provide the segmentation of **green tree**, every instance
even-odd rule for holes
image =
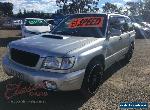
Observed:
[[[144,4],[145,4],[144,8],[145,10],[150,11],[150,0],[144,0]]]
[[[105,4],[102,8],[104,13],[105,12],[110,13],[115,13],[116,12],[121,13],[122,8],[120,7],[121,8],[116,7],[118,6],[108,2],[106,3]]]
[[[97,7],[99,0],[56,0],[56,5],[60,8],[59,11],[56,11],[64,14],[82,13],[93,12],[98,10],[98,7]]]
[[[23,15],[21,9],[19,9],[19,14],[18,12],[17,17],[22,18]]]
[[[23,14],[26,14],[27,12],[24,8]]]
[[[131,15],[142,15],[143,13],[143,7],[144,5],[142,1],[138,2],[127,2],[126,4],[128,8],[127,8]]]
[[[136,7],[135,2],[128,2],[126,3],[127,7],[126,9],[127,9],[129,15],[129,11],[132,15],[136,15],[137,11],[136,12],[137,8],[137,5]]]
[[[148,22],[150,22],[150,0],[144,0],[144,4],[143,13],[143,18]]]
[[[12,16],[13,14],[13,4],[11,3],[6,3],[8,2],[2,3],[0,1],[0,10],[2,15],[5,16]]]

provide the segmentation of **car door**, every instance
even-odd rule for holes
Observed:
[[[125,17],[125,28],[126,28],[124,33],[128,34],[127,35],[123,37],[123,41],[124,45],[123,44],[124,48],[123,46],[124,49],[128,48],[130,44],[129,45],[130,41],[130,37],[136,36],[135,35],[135,33],[133,29],[133,25],[130,19],[131,18]]]
[[[120,22],[122,34],[121,33],[121,38],[120,43],[122,44],[120,48],[121,48],[120,53],[121,56],[120,57],[125,55],[126,52],[129,45],[129,39],[130,35],[129,28],[128,24],[126,20],[126,17],[122,16],[118,18]]]
[[[122,49],[122,43],[121,39],[122,41],[122,36],[121,29],[118,28],[118,17],[114,16],[110,16],[109,20],[108,33],[108,40],[107,38],[108,43],[107,50],[106,61],[109,66],[116,61],[118,61],[118,59],[120,55],[119,53]],[[114,30],[116,29],[119,33],[120,31],[120,35],[117,35],[117,32],[116,34],[114,33],[112,35],[112,29],[113,31],[114,32],[115,32]]]

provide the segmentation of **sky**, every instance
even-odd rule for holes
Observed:
[[[0,2],[9,2],[14,4],[14,9],[13,11],[15,14],[18,13],[19,9],[23,10],[25,9],[31,11],[31,10],[35,10],[47,13],[53,13],[58,9],[59,9],[56,5],[56,0],[0,0]],[[118,6],[124,6],[125,3],[131,1],[138,1],[136,0],[100,0],[98,7],[100,8],[101,7],[107,2],[113,3],[117,5]]]

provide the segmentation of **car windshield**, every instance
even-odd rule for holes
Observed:
[[[48,24],[45,20],[35,19],[26,19],[25,22],[25,26],[48,26]]]
[[[55,34],[66,35],[80,37],[97,37],[95,38],[103,37],[105,34],[106,26],[106,22],[107,18],[105,14],[78,14],[76,15],[71,15],[64,20],[55,28],[50,32],[53,34]]]

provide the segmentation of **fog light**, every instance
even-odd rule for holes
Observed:
[[[55,82],[51,81],[45,81],[45,85],[48,90],[56,90],[57,86]]]

